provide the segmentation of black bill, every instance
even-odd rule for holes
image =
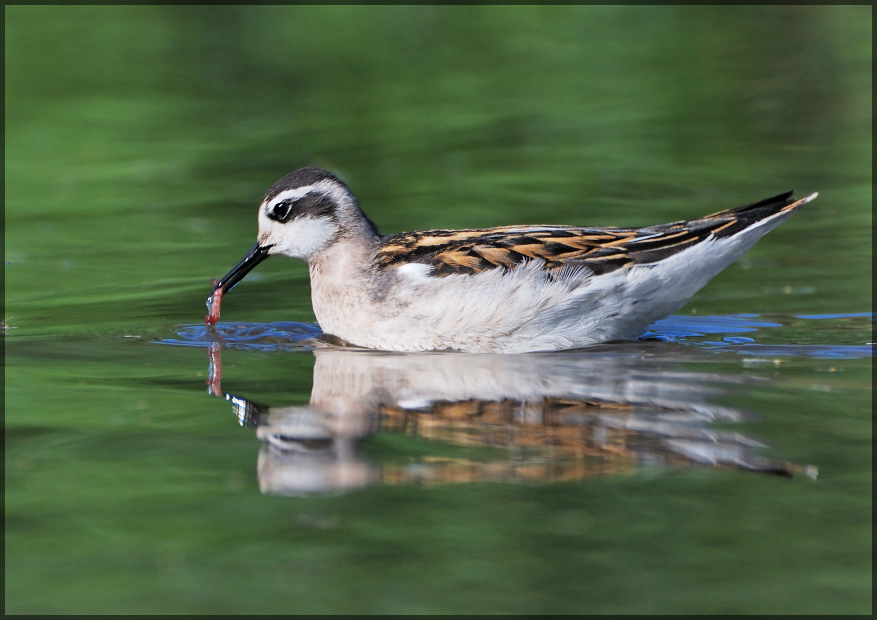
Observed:
[[[239,263],[232,269],[214,286],[213,293],[220,289],[224,293],[229,291],[238,283],[257,265],[269,256],[268,252],[271,246],[261,246],[257,243]]]

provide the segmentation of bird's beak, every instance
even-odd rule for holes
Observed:
[[[219,281],[213,280],[214,288],[207,300],[208,314],[205,318],[205,322],[209,325],[215,324],[218,320],[219,316],[221,299],[224,293],[230,290],[239,282],[257,265],[269,256],[271,245],[261,246],[257,243],[235,267]]]
[[[269,256],[269,250],[272,246],[261,246],[257,243],[253,247],[241,261],[225,275],[222,279],[215,283],[213,293],[220,289],[224,293],[229,291],[238,283],[257,265]]]

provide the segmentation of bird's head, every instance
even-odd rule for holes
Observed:
[[[345,184],[332,174],[319,168],[303,168],[285,176],[270,187],[259,207],[258,220],[259,226],[258,245],[267,249],[268,255],[280,254],[306,260],[346,236],[366,234],[373,230],[362,230],[364,217],[355,198]]]
[[[334,175],[326,170],[311,167],[297,170],[283,177],[271,186],[259,206],[258,217],[259,230],[257,243],[238,265],[215,284],[211,299],[230,290],[258,264],[271,255],[283,255],[308,261],[322,251],[343,240],[363,240],[367,242],[379,237],[374,224],[366,218],[360,209],[356,199],[345,184]]]

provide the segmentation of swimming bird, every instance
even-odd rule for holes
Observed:
[[[275,254],[304,259],[309,267],[313,311],[322,330],[356,346],[391,351],[447,350],[507,353],[568,349],[639,337],[651,323],[676,311],[707,282],[817,194],[794,201],[791,191],[761,201],[692,220],[639,228],[526,225],[483,229],[418,231],[383,236],[363,212],[348,186],[327,170],[304,167],[283,177],[269,188],[258,209],[259,240],[241,262],[216,284],[208,301],[207,323],[217,321],[221,298],[261,261]]]

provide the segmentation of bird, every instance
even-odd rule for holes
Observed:
[[[356,347],[389,351],[457,351],[475,353],[517,353],[581,348],[608,342],[637,340],[650,324],[678,310],[715,275],[740,257],[763,236],[817,196],[816,192],[796,201],[792,190],[751,204],[691,220],[638,228],[522,225],[482,229],[430,230],[381,235],[346,184],[329,171],[309,166],[287,174],[269,188],[258,208],[258,242],[226,276],[216,281],[208,301],[207,325],[217,322],[221,298],[261,262],[274,254],[301,259],[308,263],[313,311],[322,331]]]

